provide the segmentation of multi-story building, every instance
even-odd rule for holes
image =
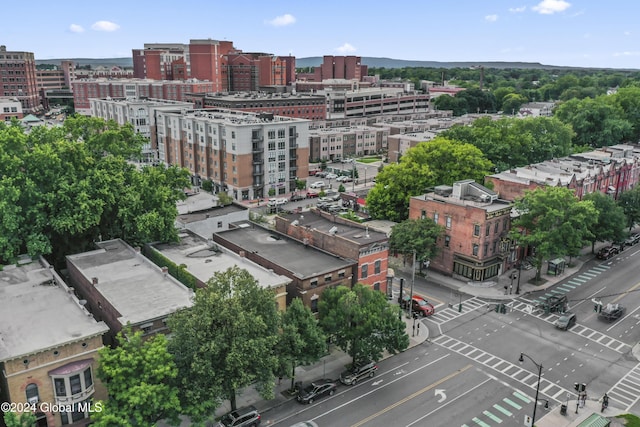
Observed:
[[[152,99],[186,102],[187,93],[200,93],[212,92],[213,86],[211,82],[195,80],[177,81],[167,81],[124,79],[93,79],[89,80],[77,80],[73,82],[73,90],[75,109],[78,114],[91,115],[91,106],[90,99],[95,98],[99,99],[116,98],[154,98]]]
[[[54,427],[73,424],[79,426],[81,421],[87,422],[92,411],[92,401],[106,399],[108,393],[95,375],[99,358],[98,352],[103,346],[103,335],[109,331],[105,322],[96,320],[85,307],[86,301],[78,299],[70,288],[43,258],[37,261],[23,260],[16,266],[5,266],[0,273],[0,364],[0,402],[11,402],[36,408],[37,427]]]
[[[185,60],[188,50],[188,45],[177,43],[168,43],[164,44],[156,43],[151,44],[145,44],[143,49],[132,49],[133,63],[133,77],[140,79],[169,80],[178,80],[187,78]]]
[[[370,286],[374,289],[386,293],[391,293],[391,289],[387,289],[388,263],[389,247],[387,234],[373,230],[368,227],[313,208],[310,212],[287,215],[286,217],[276,216],[276,230],[287,235],[299,241],[346,259],[355,260],[357,263],[358,273],[356,281]]]
[[[318,303],[320,296],[325,289],[340,285],[351,286],[357,282],[356,278],[358,274],[357,262],[331,254],[313,247],[306,242],[300,242],[292,239],[287,236],[246,221],[235,224],[235,228],[212,235],[214,242],[268,269],[279,275],[285,276],[291,280],[287,288],[287,305],[295,298],[300,298],[315,314],[318,310]]]
[[[310,160],[315,161],[325,160],[334,161],[342,159],[354,157],[360,157],[379,153],[387,150],[387,139],[389,135],[389,129],[384,127],[360,126],[349,126],[345,127],[335,127],[315,129],[309,133]]]
[[[498,198],[497,193],[471,180],[454,182],[453,187],[444,185],[436,187],[434,192],[410,198],[409,219],[429,218],[445,228],[445,235],[437,241],[441,251],[430,263],[430,268],[465,280],[482,281],[495,277],[510,268],[516,259],[516,252],[508,238],[512,203]]]
[[[368,72],[368,67],[362,64],[361,56],[333,56],[327,55],[323,57],[323,61],[321,65],[314,68],[313,73],[298,73],[298,79],[319,82],[331,79],[340,79],[361,81],[363,76],[366,76]]]
[[[372,88],[368,89],[361,89],[353,91],[328,91],[325,93],[327,100],[327,115],[329,119],[340,119],[385,114],[400,114],[425,113],[430,111],[429,95],[418,92],[406,92],[402,89],[388,88]]]
[[[216,244],[211,240],[202,238],[188,232],[183,231],[180,235],[180,241],[176,243],[152,244],[150,249],[156,251],[177,265],[182,265],[186,271],[193,275],[196,279],[198,287],[205,287],[209,279],[213,277],[215,273],[222,273],[228,269],[234,267],[246,270],[256,281],[261,288],[268,289],[273,292],[279,310],[284,311],[287,305],[287,287],[292,279],[269,270],[246,258],[242,252],[238,254]]]
[[[142,163],[155,163],[159,160],[156,133],[155,115],[157,111],[167,110],[176,111],[191,109],[192,105],[190,103],[157,99],[139,99],[115,98],[99,99],[93,98],[89,100],[90,104],[90,112],[91,116],[98,117],[108,120],[113,120],[120,125],[131,124],[136,132],[148,139],[148,142],[143,145],[142,150]]]
[[[226,192],[238,201],[267,197],[271,187],[277,195],[295,191],[298,177],[308,177],[309,141],[309,120],[229,110],[196,110],[185,112],[157,111],[156,116],[158,147],[161,162],[188,168],[194,177],[194,184],[199,185],[205,178],[213,182],[215,192]]]
[[[246,92],[257,91],[272,87],[285,87],[290,84],[295,80],[295,56],[280,57],[265,53],[249,53],[238,52],[227,54],[227,66],[228,90],[235,92]]]
[[[27,114],[39,111],[41,108],[41,103],[36,78],[36,70],[34,54],[31,52],[7,51],[6,46],[2,45],[0,48],[0,74],[1,78],[0,97],[6,97],[17,98],[21,103],[23,111]]]
[[[193,102],[195,108],[220,108],[254,112],[261,112],[290,117],[301,118],[312,120],[326,120],[326,103],[324,95],[297,94],[283,93],[244,92],[232,94],[192,94],[187,97],[188,102]]]
[[[132,248],[120,239],[96,242],[97,250],[67,256],[66,261],[70,283],[76,291],[86,302],[86,306],[96,319],[104,321],[109,327],[110,331],[107,341],[112,345],[115,341],[115,337],[126,325],[130,325],[133,332],[142,331],[145,336],[168,332],[166,321],[169,315],[182,308],[189,307],[193,304],[193,291],[169,275],[166,267],[161,268],[155,265],[141,253],[139,248]]]
[[[16,97],[10,98],[4,98],[0,97],[0,122],[9,122],[13,118],[21,120],[24,116],[21,103]]]

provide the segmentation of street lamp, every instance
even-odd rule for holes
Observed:
[[[526,354],[521,352],[520,354],[519,361],[520,363],[524,362],[524,357],[527,357],[538,369],[538,377],[536,391],[534,406],[531,425],[533,426],[535,425],[536,411],[537,407],[540,384],[542,369],[542,365],[534,361],[531,357]]]

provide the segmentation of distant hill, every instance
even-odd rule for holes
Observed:
[[[510,69],[586,69],[583,67],[576,67],[547,65],[539,63],[519,62],[484,62],[480,61],[474,62],[447,62],[429,61],[403,60],[387,58],[371,57],[362,57],[362,64],[370,67],[383,68],[396,68],[415,67],[438,68],[467,68],[477,66],[484,66],[485,68]],[[91,65],[91,67],[106,66],[118,66],[122,68],[133,68],[132,57],[123,57],[121,58],[67,58],[79,65]],[[307,57],[305,58],[296,58],[296,68],[312,67],[321,65],[323,57]],[[47,64],[54,64],[59,65],[63,59],[46,59],[44,60],[36,60],[36,65]]]

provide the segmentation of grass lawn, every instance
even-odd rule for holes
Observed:
[[[637,416],[630,414],[624,414],[626,415],[621,415],[615,418],[626,420],[625,421],[625,425],[628,427],[640,427],[640,418]]]
[[[377,162],[382,160],[382,158],[380,157],[365,157],[363,158],[357,159],[358,162],[363,163],[372,163]]]

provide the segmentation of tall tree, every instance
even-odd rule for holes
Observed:
[[[593,202],[594,206],[598,213],[596,220],[592,225],[591,232],[593,236],[591,240],[593,253],[596,241],[621,241],[625,236],[625,227],[627,222],[623,208],[612,198],[600,192],[594,192],[584,196],[582,200],[588,200]]]
[[[524,196],[514,201],[514,208],[518,215],[512,222],[510,236],[522,246],[529,246],[535,248],[536,280],[539,280],[543,261],[554,256],[563,255],[573,255],[594,237],[591,232],[592,226],[597,217],[597,212],[592,201],[585,200],[579,201],[571,190],[564,187],[545,187],[525,192]]]
[[[291,389],[294,389],[295,379],[295,368],[300,365],[304,365],[312,363],[316,361],[326,353],[326,339],[314,315],[309,308],[305,306],[299,298],[295,298],[289,305],[286,311],[282,313],[281,326],[281,331],[279,337],[277,352],[283,371],[288,374],[290,373],[291,381]]]
[[[420,266],[421,271],[423,262],[434,258],[438,253],[437,239],[444,234],[444,227],[437,224],[430,218],[423,219],[408,219],[395,225],[392,229],[389,241],[390,249],[394,250],[402,254],[406,257],[415,253]]]
[[[35,426],[37,421],[35,413],[31,412],[24,412],[19,414],[12,412],[8,411],[3,413],[3,419],[6,427],[31,427]]]
[[[274,293],[270,290],[260,287],[255,278],[246,270],[233,267],[221,272],[217,272],[208,282],[206,287],[196,291],[194,304],[191,308],[182,310],[170,316],[168,323],[172,331],[172,338],[169,343],[169,350],[174,356],[179,371],[180,387],[180,399],[185,412],[196,421],[201,422],[218,407],[223,400],[229,400],[232,408],[236,409],[236,392],[254,383],[260,395],[266,399],[273,398],[274,375],[278,367],[278,358],[275,352],[278,340],[279,320]]]
[[[383,350],[393,353],[404,351],[409,346],[409,338],[406,332],[406,323],[400,319],[399,306],[389,304],[385,295],[366,286],[358,283],[351,289],[345,286],[330,288],[324,291],[319,303],[319,318],[320,325],[328,336],[332,336],[338,346],[352,357],[353,363],[372,360],[376,361],[381,359]]]
[[[130,328],[126,328],[117,335],[118,346],[114,348],[105,347],[99,351],[100,361],[97,374],[108,390],[108,400],[101,402],[103,410],[94,412],[91,419],[97,427],[122,426],[155,426],[159,420],[166,420],[172,425],[179,425],[181,410],[176,379],[178,372],[172,356],[167,349],[167,338],[161,334],[144,341],[141,332],[132,333]]]
[[[628,227],[630,232],[635,224],[640,222],[640,185],[636,185],[633,189],[622,192],[619,198],[618,203],[622,208],[626,217]]]

